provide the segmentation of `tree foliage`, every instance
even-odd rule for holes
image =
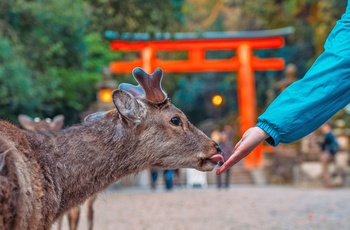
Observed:
[[[181,7],[181,1],[177,0],[169,1],[151,1],[83,0],[62,0],[58,1],[52,0],[39,1],[23,0],[5,0],[0,2],[0,117],[16,122],[16,118],[19,113],[25,113],[32,116],[51,117],[59,113],[66,115],[66,123],[70,124],[80,121],[80,114],[95,100],[96,94],[95,84],[102,78],[102,69],[120,57],[120,53],[114,53],[109,50],[109,42],[104,39],[103,34],[106,29],[116,29],[121,32],[126,31],[132,32],[139,31],[156,32],[173,28],[177,21],[176,14]]]
[[[146,32],[150,33],[163,32],[173,32],[179,30],[182,22],[182,13],[181,15],[182,0],[168,0],[164,1],[152,0],[145,1],[135,0],[122,1],[118,0],[85,0],[91,5],[91,21],[89,29],[96,32],[103,32],[107,30],[111,30],[121,32]]]

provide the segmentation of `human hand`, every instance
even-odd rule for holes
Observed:
[[[253,150],[262,142],[267,138],[270,136],[265,132],[265,131],[258,127],[255,127],[248,129],[243,135],[240,141],[235,145],[234,152],[228,160],[217,170],[216,174],[218,175],[220,174],[237,163],[246,156]]]

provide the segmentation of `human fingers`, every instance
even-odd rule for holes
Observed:
[[[244,148],[240,148],[242,141],[242,140],[239,141],[235,147],[235,151],[234,152],[228,160],[217,170],[216,174],[218,175],[225,171],[229,168],[236,164],[237,163],[246,156],[250,152],[244,151]]]
[[[234,154],[217,170],[216,174],[218,175],[220,174],[237,163],[246,156],[262,142],[269,136],[266,132],[261,129],[257,127],[253,127],[253,128],[248,129],[244,134],[241,140],[236,144]]]

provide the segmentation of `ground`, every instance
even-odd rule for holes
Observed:
[[[95,209],[95,230],[208,230],[241,230],[253,230],[310,229],[350,229],[350,189],[309,189],[292,187],[260,186],[233,186],[227,190],[219,190],[214,187],[204,188],[175,188],[174,191],[168,192],[160,188],[154,192],[148,189],[125,189],[109,190],[100,194],[94,205]],[[83,207],[79,230],[87,229],[86,216],[86,211]],[[69,228],[64,224],[64,230]],[[57,229],[56,225],[51,229]]]

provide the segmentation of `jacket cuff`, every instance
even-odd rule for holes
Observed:
[[[269,144],[275,147],[279,144],[280,140],[280,136],[277,132],[275,128],[270,124],[266,122],[261,121],[257,121],[259,122],[255,125],[260,128],[270,135],[265,141]]]

